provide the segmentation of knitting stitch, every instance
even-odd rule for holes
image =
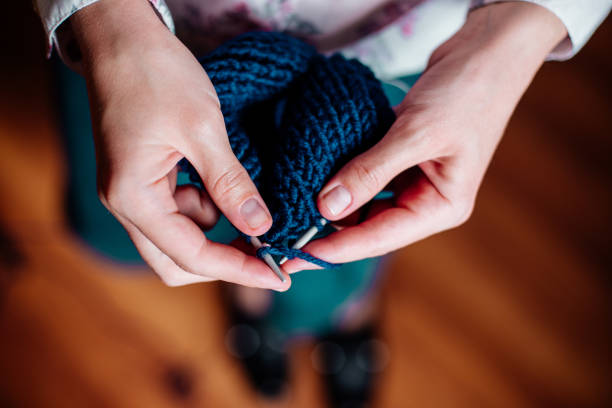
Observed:
[[[289,245],[322,218],[316,206],[317,194],[332,175],[351,159],[371,147],[383,137],[396,118],[379,82],[368,68],[356,60],[348,60],[338,54],[328,57],[318,54],[312,46],[285,34],[270,32],[252,32],[237,37],[200,59],[218,94],[230,144],[234,153],[250,175],[268,206],[273,218],[272,228],[260,238],[269,245],[257,251],[260,257],[265,253],[301,258],[326,268],[334,265],[297,250],[290,249]],[[192,166],[183,161],[182,166],[190,175],[192,181],[201,181]]]

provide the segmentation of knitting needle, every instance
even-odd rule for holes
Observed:
[[[312,226],[293,244],[292,249],[300,249],[304,246],[317,234],[319,230],[316,226]],[[288,257],[283,257],[278,264],[282,265],[288,261]],[[322,218],[318,222],[323,226],[327,224],[327,219]]]
[[[263,256],[264,262],[269,266],[282,282],[287,281],[284,275],[270,254],[266,252]],[[262,247],[263,245],[257,237],[251,236],[250,239],[251,244],[255,247],[256,250]]]

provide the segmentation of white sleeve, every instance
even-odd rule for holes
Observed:
[[[609,13],[612,7],[612,0],[471,0],[471,9],[495,3],[505,1],[522,1],[536,4],[546,8],[556,15],[563,23],[566,27],[569,36],[557,46],[548,57],[549,60],[565,60],[570,58],[578,52],[586,43],[596,29],[606,17]]]
[[[63,59],[62,50],[63,46],[62,41],[58,39],[57,30],[60,25],[74,13],[79,10],[98,1],[105,1],[103,0],[34,0],[35,7],[41,19],[47,38],[48,56],[55,45]],[[151,4],[155,7],[159,15],[170,30],[174,32],[174,25],[171,14],[164,0],[149,0]]]

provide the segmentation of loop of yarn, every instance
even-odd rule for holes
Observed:
[[[297,257],[327,268],[335,265],[288,246],[313,225],[320,225],[321,216],[316,205],[317,194],[329,178],[351,159],[371,147],[383,137],[396,118],[379,82],[368,68],[356,60],[348,60],[338,54],[328,57],[318,54],[312,46],[285,34],[270,32],[252,32],[240,36],[224,44],[199,60],[214,85],[220,101],[230,144],[234,153],[248,172],[262,195],[273,217],[273,226],[260,240],[269,244],[258,251],[258,256],[268,253],[292,258]],[[197,173],[189,163],[182,163],[192,180],[201,182]]]
[[[295,249],[287,247],[275,247],[264,245],[257,250],[256,254],[259,258],[263,258],[264,254],[270,254],[276,256],[281,256],[285,257],[289,259],[299,258],[306,261],[321,267],[325,269],[332,269],[341,266],[341,264],[330,263],[298,249]]]

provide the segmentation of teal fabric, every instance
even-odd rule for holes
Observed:
[[[67,211],[72,226],[78,235],[91,247],[101,254],[116,261],[130,264],[143,262],[123,228],[100,202],[97,196],[95,156],[86,88],[83,79],[56,60],[55,65],[59,114],[64,138],[68,172]],[[333,329],[342,319],[348,307],[368,295],[376,280],[380,259],[367,259],[362,261],[345,264],[338,269],[303,271],[292,276],[293,284],[289,291],[282,293],[272,292],[272,305],[265,319],[269,325],[289,335],[311,334],[318,335]],[[211,240],[227,243],[238,237],[237,232],[223,216],[220,222],[205,235]],[[392,105],[399,103],[406,94],[403,90],[388,83],[383,83],[383,88]],[[409,88],[418,78],[418,74],[397,79]],[[189,181],[183,174],[178,183],[183,184]]]
[[[268,325],[290,336],[301,335],[322,335],[332,330],[340,324],[350,306],[370,295],[371,290],[384,266],[380,258],[374,258],[344,264],[339,268],[331,270],[317,270],[303,271],[292,275],[292,287],[286,292],[280,293],[274,292],[271,308],[265,318]],[[392,106],[399,104],[406,94],[404,90],[388,83],[383,83],[383,88]],[[412,75],[396,79],[394,83],[400,82],[403,88],[411,88],[420,75]]]
[[[398,105],[403,99],[406,94],[406,89],[410,89],[418,79],[421,75],[420,73],[416,74],[400,77],[391,81],[382,81],[383,90],[392,106]],[[401,88],[397,86],[401,84]]]
[[[95,154],[86,86],[83,78],[66,67],[59,59],[55,58],[53,64],[55,70],[57,102],[61,131],[64,141],[67,165],[67,174],[68,180],[66,206],[69,222],[78,235],[90,247],[102,255],[115,261],[131,264],[143,263],[139,254],[121,225],[100,202],[97,195]]]

